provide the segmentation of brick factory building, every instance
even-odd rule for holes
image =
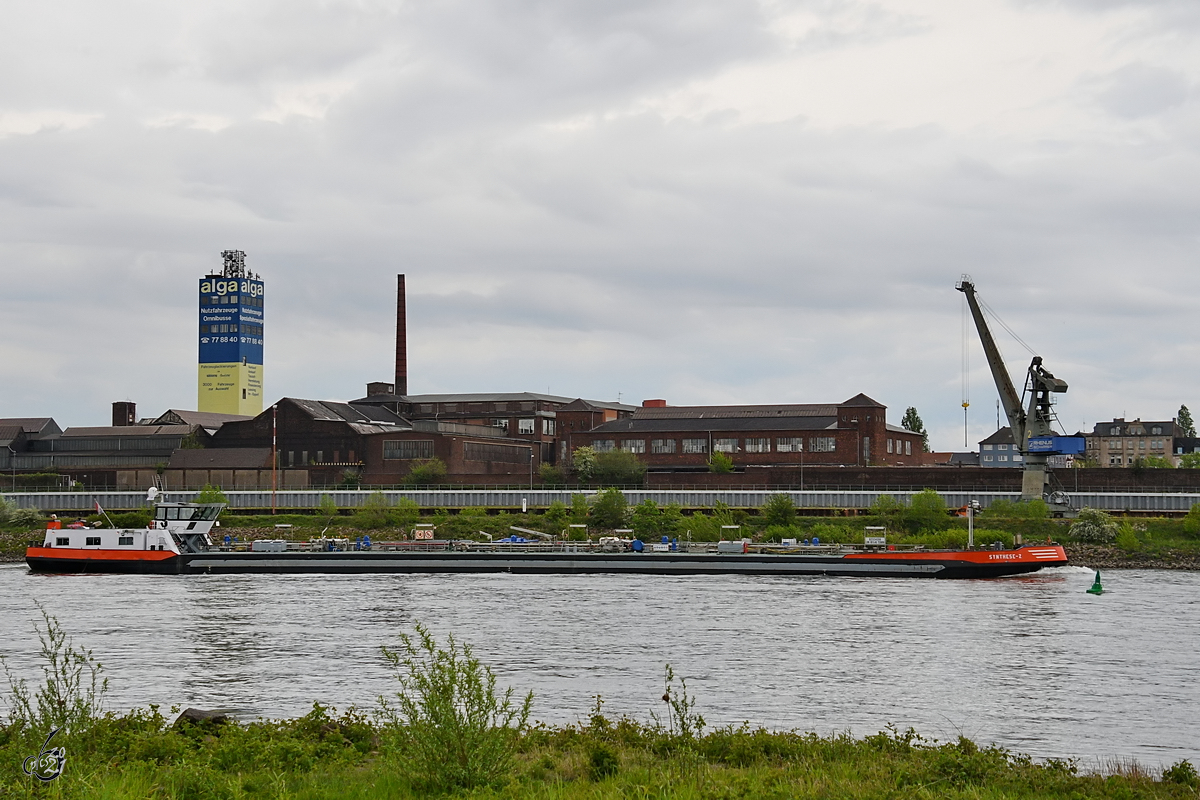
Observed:
[[[916,466],[922,463],[923,436],[886,423],[886,406],[861,393],[840,404],[817,404],[669,407],[662,401],[649,401],[628,418],[607,422],[587,431],[567,431],[564,444],[569,452],[585,444],[599,451],[624,450],[635,454],[652,470],[706,470],[712,452],[722,452],[732,457],[735,467],[787,466],[792,465]]]

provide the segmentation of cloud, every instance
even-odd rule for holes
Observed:
[[[62,424],[103,424],[111,400],[134,399],[148,412],[195,405],[195,284],[227,248],[243,249],[266,280],[266,395],[351,399],[392,371],[395,274],[407,274],[413,391],[537,390],[603,399],[665,397],[672,402],[836,402],[862,391],[890,405],[894,422],[908,405],[917,405],[939,447],[961,446],[961,299],[952,284],[971,272],[981,293],[1072,387],[1062,407],[1070,424],[1128,414],[1168,419],[1200,386],[1182,365],[1196,358],[1190,316],[1200,282],[1193,268],[1200,165],[1195,144],[1196,28],[1171,27],[1181,8],[1167,3],[1095,7],[988,0],[969,9],[949,0],[733,2],[414,4],[352,2],[97,6],[71,2],[21,9],[11,24],[18,44],[0,55],[0,121],[17,120],[0,142],[0,310],[11,333],[1,344],[0,416],[54,414]],[[972,334],[970,437],[983,438],[994,422],[990,381]],[[1029,360],[1017,346],[1002,342],[1018,383]]]

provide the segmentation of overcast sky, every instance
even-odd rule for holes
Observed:
[[[63,426],[108,424],[112,400],[135,400],[142,417],[196,405],[197,278],[220,267],[220,250],[241,248],[266,282],[265,398],[353,399],[393,373],[395,274],[408,275],[410,392],[531,391],[633,402],[662,397],[672,404],[839,402],[861,391],[887,404],[891,422],[916,405],[938,449],[963,449],[962,299],[953,284],[970,272],[982,296],[1070,387],[1058,410],[1068,432],[1117,416],[1170,419],[1183,402],[1200,412],[1198,229],[1200,222],[1200,7],[1194,0],[954,0],[395,2],[389,0],[173,3],[9,0],[0,36],[0,416],[52,416]],[[970,446],[996,428],[996,393],[973,330],[970,334]],[[1000,330],[998,339],[1019,386],[1030,354]]]

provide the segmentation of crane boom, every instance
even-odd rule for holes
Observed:
[[[987,323],[975,294],[974,284],[965,277],[955,285],[957,290],[964,293],[973,318],[1007,418],[1015,440],[1019,444],[1023,441],[1026,414]]]
[[[1029,452],[1029,438],[1049,436],[1054,433],[1052,425],[1053,416],[1051,394],[1067,392],[1067,383],[1043,368],[1041,356],[1034,356],[1028,369],[1024,389],[1028,394],[1028,406],[1022,407],[1022,397],[1018,396],[992,336],[975,293],[974,284],[966,274],[955,286],[966,297],[1012,432],[1015,448],[1022,457],[1024,468],[1022,487],[1022,500],[1041,499],[1046,495],[1046,455]]]

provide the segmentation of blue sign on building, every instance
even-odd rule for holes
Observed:
[[[1035,437],[1028,440],[1027,453],[1067,455],[1079,455],[1085,453],[1085,439],[1081,437],[1055,437]]]
[[[198,339],[200,364],[241,363],[262,365],[263,361],[263,305],[264,285],[262,281],[240,278],[210,277],[199,280],[200,325]]]

